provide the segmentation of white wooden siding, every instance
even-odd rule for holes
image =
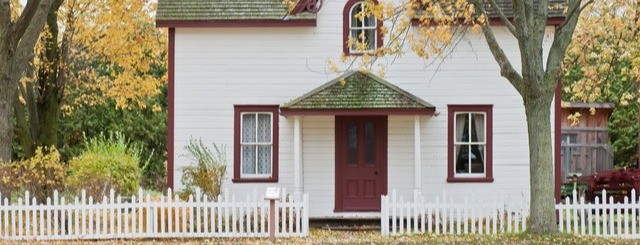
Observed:
[[[253,190],[275,185],[293,189],[293,118],[280,117],[279,182],[258,184],[245,183],[233,184],[230,180],[233,175],[233,104],[283,104],[338,76],[328,69],[327,60],[338,61],[342,51],[342,9],[347,0],[327,1],[318,15],[316,27],[268,28],[177,28],[175,40],[175,186],[181,188],[179,169],[187,164],[183,148],[190,137],[201,137],[206,142],[214,142],[227,145],[229,164],[226,186],[233,194],[246,194]],[[498,67],[481,35],[469,34],[451,56],[444,59],[441,65],[424,66],[426,62],[410,52],[387,68],[385,79],[435,105],[436,116],[421,118],[422,146],[422,186],[424,195],[434,195],[445,189],[453,195],[463,194],[498,195],[497,189],[509,196],[529,196],[528,151],[525,116],[521,98],[512,86],[499,75]],[[493,156],[494,183],[447,183],[447,104],[493,104],[494,149]],[[303,157],[304,191],[310,194],[311,217],[333,216],[334,190],[334,118],[327,116],[313,116],[303,118]],[[413,130],[412,117],[392,117],[389,120],[389,189],[396,188],[399,194],[410,194],[413,189]],[[495,34],[516,68],[521,66],[516,42],[505,28],[495,27]],[[550,27],[545,45],[549,46],[553,34]]]

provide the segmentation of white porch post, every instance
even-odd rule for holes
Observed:
[[[294,116],[293,148],[294,168],[294,193],[302,193],[304,190],[303,179],[302,156],[302,124],[300,116]]]
[[[416,115],[414,118],[414,189],[416,193],[421,193],[422,188],[421,171],[421,142],[420,121],[420,117]]]

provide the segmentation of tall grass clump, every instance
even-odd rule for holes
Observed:
[[[181,168],[183,174],[181,183],[183,184],[184,188],[182,195],[184,197],[194,194],[198,188],[202,193],[214,198],[221,193],[222,183],[226,173],[227,160],[225,147],[213,144],[213,150],[206,146],[201,139],[191,139],[184,148],[186,151],[185,157],[189,160],[190,165]]]

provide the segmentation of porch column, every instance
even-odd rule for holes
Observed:
[[[414,190],[420,194],[422,189],[421,170],[421,143],[420,120],[420,116],[414,116]]]
[[[301,116],[294,116],[293,149],[294,166],[293,172],[294,170],[294,193],[301,193],[304,191],[303,180],[302,155],[302,120]]]

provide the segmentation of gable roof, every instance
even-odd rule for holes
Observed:
[[[350,71],[293,100],[281,106],[282,114],[292,114],[286,112],[294,110],[300,112],[306,110],[322,110],[326,111],[337,110],[368,110],[372,109],[393,110],[414,110],[417,112],[421,111],[426,114],[434,113],[435,106],[408,92],[368,72],[354,71]],[[388,114],[396,114],[392,112]]]
[[[156,19],[160,21],[220,21],[243,20],[285,20],[285,18],[291,20],[316,20],[316,14],[312,13],[304,12],[293,15],[289,15],[287,11],[287,5],[280,0],[158,0]],[[566,4],[566,0],[549,0],[549,6],[559,6],[549,10],[549,17],[564,17],[563,11]],[[508,18],[513,17],[512,4],[512,0],[496,0],[497,3]],[[497,12],[487,4],[486,9],[489,13],[490,17],[494,18],[498,17]]]
[[[288,15],[288,6],[280,0],[158,0],[157,13],[156,20],[173,21],[207,21],[248,20],[283,20],[286,16],[290,19],[315,19],[317,14],[309,13],[302,13],[294,15]]]

